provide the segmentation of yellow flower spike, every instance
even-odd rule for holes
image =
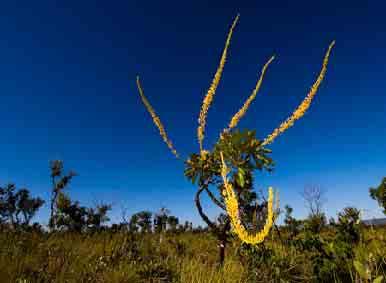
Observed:
[[[233,189],[231,184],[229,184],[226,176],[228,171],[227,167],[224,160],[222,152],[220,153],[222,162],[221,174],[224,182],[224,187],[223,194],[227,212],[231,222],[233,230],[243,242],[250,244],[258,244],[264,241],[273,225],[274,214],[273,201],[274,195],[272,187],[269,188],[268,199],[268,213],[265,225],[261,231],[255,234],[250,234],[241,223],[239,212],[239,206],[238,202],[237,197]]]
[[[275,138],[284,132],[293,125],[295,121],[301,118],[305,114],[309,107],[321,83],[324,78],[327,68],[330,53],[332,49],[335,44],[335,40],[330,44],[323,61],[322,68],[318,77],[307,96],[289,118],[286,120],[277,128],[269,135],[265,138],[261,146],[264,146],[273,142]]]
[[[252,102],[255,98],[261,86],[266,70],[275,57],[273,56],[272,56],[263,67],[261,71],[260,77],[256,84],[256,85],[252,93],[246,101],[240,110],[234,115],[229,123],[228,128],[224,131],[229,131],[237,126],[237,125],[240,120],[245,114]]]
[[[177,151],[175,150],[173,145],[171,141],[167,136],[166,132],[162,123],[160,119],[156,114],[154,110],[144,94],[144,92],[140,82],[139,76],[137,76],[137,85],[139,93],[141,97],[141,99],[152,118],[154,123],[158,129],[161,136],[164,141],[173,154],[178,158],[179,158]]]
[[[197,131],[198,141],[199,141],[200,151],[202,151],[202,145],[204,137],[204,133],[206,124],[206,118],[209,107],[212,102],[218,85],[220,81],[224,66],[225,65],[228,48],[229,47],[233,31],[239,19],[239,15],[237,15],[230,29],[226,40],[224,49],[221,57],[220,62],[211,84],[205,97],[202,105],[198,120],[199,124]]]

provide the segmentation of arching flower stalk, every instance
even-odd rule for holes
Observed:
[[[209,108],[212,102],[217,88],[220,81],[226,60],[228,48],[229,47],[233,31],[239,19],[239,15],[237,15],[230,29],[226,40],[224,49],[221,57],[220,62],[211,84],[205,97],[202,105],[198,120],[199,124],[197,131],[197,133],[200,149],[200,154],[203,149],[202,143],[203,143],[205,127],[206,125],[206,119]]]
[[[173,154],[178,158],[179,158],[177,151],[175,150],[173,145],[171,141],[168,137],[166,133],[165,129],[160,119],[156,114],[153,108],[145,96],[144,93],[143,89],[141,85],[139,77],[137,77],[137,85],[139,93],[141,97],[141,99],[152,118],[154,123],[158,129],[161,136],[164,141]]]
[[[272,56],[263,67],[260,76],[252,93],[238,112],[234,115],[229,123],[228,128],[223,131],[228,132],[237,126],[240,120],[246,113],[251,104],[255,98],[261,86],[266,70],[272,61],[274,60],[275,56]]]
[[[226,209],[232,225],[234,231],[243,242],[250,244],[258,244],[264,241],[268,234],[273,224],[274,216],[273,200],[274,196],[273,190],[270,186],[268,194],[268,213],[265,225],[261,231],[254,234],[249,233],[242,224],[240,219],[239,210],[239,205],[236,194],[232,187],[232,185],[228,182],[227,177],[228,169],[224,160],[223,154],[220,153],[222,162],[221,173],[223,179],[224,185],[223,195],[226,206]]]
[[[293,125],[295,121],[301,118],[306,112],[310,106],[313,99],[321,83],[324,78],[327,68],[330,53],[336,41],[333,41],[329,46],[324,58],[321,71],[316,81],[311,88],[311,89],[307,96],[289,118],[286,120],[277,128],[269,135],[265,138],[261,146],[267,145],[273,142],[275,138],[284,132]]]

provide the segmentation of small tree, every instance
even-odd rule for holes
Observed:
[[[88,208],[87,211],[87,223],[88,229],[95,230],[97,231],[101,229],[102,224],[109,221],[110,219],[107,215],[108,211],[112,210],[111,209],[111,205],[105,204],[100,204],[93,208]]]
[[[175,232],[177,231],[177,227],[179,223],[179,221],[178,217],[171,215],[169,217],[168,215],[167,223],[171,232]]]
[[[72,201],[68,195],[63,192],[59,192],[56,203],[56,212],[54,215],[53,220],[55,224],[55,228],[68,231],[81,232],[87,227],[87,208],[80,205],[78,201]]]
[[[183,225],[183,231],[186,232],[191,232],[193,230],[192,223],[188,221],[185,221]]]
[[[97,231],[101,229],[103,223],[109,221],[109,217],[107,215],[108,211],[111,210],[111,205],[105,204],[100,204],[93,208],[89,208],[80,205],[79,201],[72,201],[69,196],[69,195],[63,192],[59,192],[57,199],[56,206],[56,212],[53,219],[57,229],[68,231],[80,232],[85,231]]]
[[[137,218],[136,224],[140,227],[142,233],[150,233],[152,230],[152,213],[149,211],[141,211],[136,214]]]
[[[138,221],[139,219],[138,214],[135,214],[131,216],[128,226],[129,226],[129,231],[133,233],[138,232]]]
[[[243,212],[246,212],[246,204],[241,198],[249,199],[243,194],[248,194],[248,188],[253,188],[252,184],[247,183],[248,178],[252,178],[252,171],[256,168],[262,170],[271,165],[266,155],[270,151],[265,147],[270,144],[281,134],[293,125],[295,121],[301,118],[310,106],[311,102],[317,91],[325,75],[330,52],[335,42],[330,44],[324,59],[321,71],[307,96],[291,116],[262,141],[255,138],[251,131],[234,132],[240,120],[245,114],[256,96],[267,68],[275,57],[271,57],[263,67],[260,76],[253,91],[241,108],[232,118],[227,127],[220,135],[219,140],[212,151],[208,151],[203,148],[203,142],[208,111],[212,102],[224,68],[228,50],[233,32],[239,17],[237,16],[229,31],[219,65],[207,93],[204,98],[199,116],[197,132],[199,147],[199,152],[191,155],[185,163],[185,174],[193,183],[197,183],[199,188],[196,193],[195,201],[199,214],[208,225],[220,237],[220,254],[222,254],[221,248],[226,241],[226,235],[231,224],[234,231],[242,241],[252,244],[261,243],[267,235],[273,223],[274,214],[273,209],[273,191],[269,189],[268,210],[266,224],[261,232],[253,234],[247,231],[248,227],[244,226]],[[224,228],[220,229],[213,223],[203,211],[200,201],[200,196],[203,192],[207,193],[212,202],[220,208],[226,211],[229,220],[225,223]],[[137,85],[141,99],[152,118],[154,123],[158,129],[162,138],[174,155],[179,158],[178,154],[167,134],[163,124],[144,94],[139,78],[137,76]],[[209,186],[214,187],[220,192],[216,194],[210,191]],[[242,137],[248,137],[242,141],[237,141],[237,136]],[[236,146],[244,142],[246,147]],[[229,172],[231,180],[226,179]],[[240,164],[234,161],[240,161]]]
[[[355,244],[359,243],[360,239],[360,212],[357,208],[353,207],[346,207],[342,212],[338,213],[338,222],[334,225],[337,227],[339,240],[343,241],[348,243]]]
[[[286,205],[284,209],[285,209],[285,217],[284,222],[289,232],[290,236],[291,240],[292,239],[299,234],[300,230],[301,222],[302,221],[298,220],[292,216],[293,208],[288,205]]]
[[[369,191],[371,198],[377,201],[380,207],[383,208],[383,212],[386,216],[386,177],[384,177],[381,183],[378,187],[374,188],[370,188]]]
[[[327,219],[325,214],[323,211],[323,207],[326,201],[325,195],[325,191],[320,186],[314,185],[306,186],[301,194],[304,200],[305,204],[309,211],[308,219],[305,222],[305,228],[313,233],[318,233],[325,227],[327,223]]]
[[[59,160],[55,160],[50,162],[51,176],[52,184],[52,188],[50,204],[50,216],[49,225],[51,229],[56,229],[57,223],[55,222],[58,217],[56,217],[57,209],[57,203],[58,197],[68,185],[72,179],[76,174],[75,172],[71,171],[67,174],[63,174],[63,162]]]
[[[320,187],[321,186],[313,185],[307,185],[309,186],[305,186],[303,191],[301,194],[306,206],[307,207],[309,211],[309,215],[313,216],[317,216],[322,214],[323,212],[323,207],[326,201],[325,194],[325,190]]]
[[[248,228],[258,228],[256,220],[261,219],[266,215],[265,204],[261,206],[257,206],[257,195],[253,191],[253,172],[256,170],[265,171],[271,171],[273,166],[273,161],[267,156],[271,151],[257,146],[262,142],[255,138],[255,131],[246,131],[242,132],[237,131],[230,133],[225,133],[215,146],[213,152],[206,152],[202,155],[196,154],[191,155],[186,164],[185,174],[187,178],[199,187],[196,193],[195,200],[196,207],[201,217],[218,239],[220,264],[224,261],[225,251],[227,244],[231,227],[231,221],[225,213],[215,222],[208,217],[201,204],[201,194],[206,193],[215,205],[221,210],[226,213],[227,212],[224,195],[225,187],[222,172],[223,167],[221,153],[228,160],[229,174],[231,177],[229,182],[236,193],[239,204],[239,217],[244,226]]]
[[[157,233],[165,232],[166,231],[168,219],[170,212],[167,208],[163,207],[162,207],[159,212],[154,215],[154,231]]]
[[[175,232],[177,231],[177,227],[179,222],[178,217],[171,215],[168,218],[168,222],[169,228],[171,232]]]
[[[13,229],[20,226],[28,226],[31,220],[35,215],[36,213],[44,203],[44,200],[40,199],[39,197],[35,198],[31,197],[28,189],[22,189],[16,190],[16,186],[13,184],[9,184],[4,187],[0,187],[0,218],[1,222],[9,223]]]

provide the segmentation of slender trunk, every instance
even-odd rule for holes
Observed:
[[[51,197],[50,210],[50,218],[49,225],[52,230],[54,230],[56,226],[54,216],[54,206],[56,199],[57,195],[56,190],[55,178],[53,177],[52,177],[52,192]]]
[[[32,215],[27,215],[27,214],[24,210],[23,212],[24,222],[22,223],[28,226],[32,217],[30,216]]]
[[[54,212],[55,207],[54,206],[56,198],[56,194],[54,191],[52,194],[51,201],[51,205],[50,210],[51,208],[50,217],[50,225],[52,229],[55,229],[56,226],[54,216],[55,213]]]
[[[21,211],[20,210],[16,212],[15,215],[16,223],[18,227],[21,223],[22,223],[20,217],[19,216]]]
[[[281,236],[281,233],[279,227],[275,224],[277,223],[274,223],[274,227],[277,232],[279,239],[282,245],[284,245],[284,242]]]
[[[223,266],[225,258],[226,241],[225,239],[221,239],[219,242],[219,265],[222,266]]]
[[[11,230],[15,230],[16,227],[15,222],[14,215],[12,214],[10,214],[11,228]]]
[[[222,228],[217,226],[214,222],[211,221],[208,217],[203,211],[200,200],[200,195],[205,189],[205,187],[200,187],[198,191],[196,192],[195,201],[196,206],[200,216],[216,236],[218,240],[219,246],[219,264],[221,267],[224,263],[225,257],[225,252],[227,241],[227,232],[229,231],[230,227],[230,223],[229,218],[226,222]]]
[[[231,220],[227,219],[222,228],[218,233],[219,247],[219,265],[222,266],[223,266],[225,259],[225,254],[226,246],[228,242],[227,237],[227,233],[229,230],[231,226],[230,225],[230,221]]]

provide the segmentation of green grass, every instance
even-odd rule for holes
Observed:
[[[313,251],[302,251],[292,245],[281,244],[275,235],[261,247],[240,257],[240,242],[234,238],[227,249],[225,265],[220,268],[217,263],[217,242],[209,233],[194,234],[190,233],[163,235],[161,243],[159,234],[135,234],[104,232],[93,234],[82,234],[68,233],[48,234],[2,231],[0,235],[0,282],[139,282],[179,282],[194,283],[209,282],[213,283],[254,282],[317,282],[315,274],[315,262],[325,260]],[[354,249],[355,259],[363,264],[371,273],[371,278],[381,275],[386,276],[386,229],[364,230],[363,239]],[[373,282],[363,281],[353,267],[352,262],[339,262],[338,269],[347,270],[352,282]],[[337,275],[335,282],[345,282]]]

